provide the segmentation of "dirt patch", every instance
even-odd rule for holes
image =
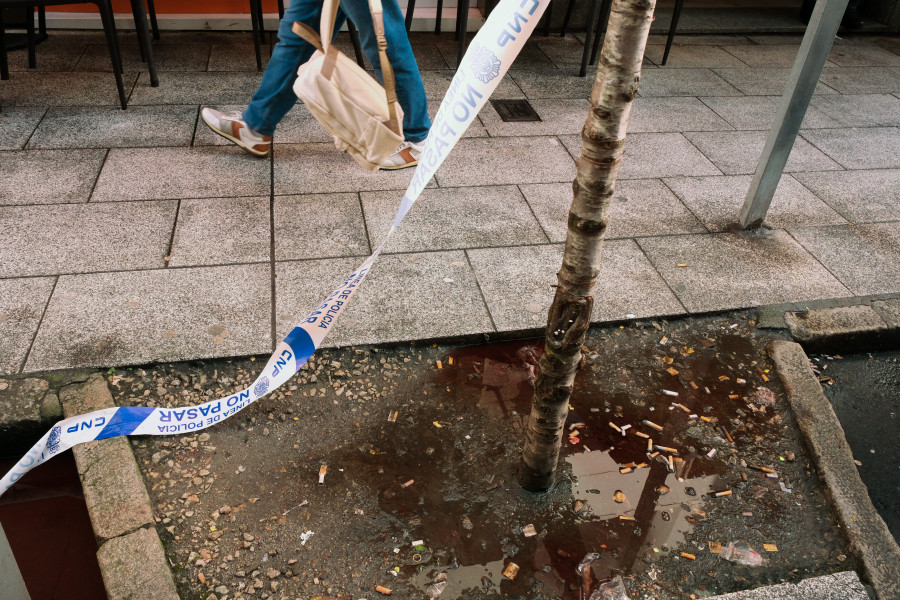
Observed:
[[[585,364],[576,382],[557,486],[542,496],[521,491],[516,482],[522,434],[527,420],[535,365],[542,349],[538,339],[467,347],[355,348],[320,352],[288,385],[215,428],[194,436],[133,439],[180,592],[187,598],[376,598],[378,585],[401,598],[579,598],[584,582],[575,567],[592,551],[599,555],[588,570],[594,583],[622,573],[630,598],[696,598],[855,568],[763,349],[778,333],[757,330],[752,315],[743,313],[721,317],[639,323],[590,331]],[[219,397],[251,383],[262,363],[251,359],[159,366],[118,372],[108,378],[117,404],[184,406]],[[763,567],[739,566],[713,551],[743,539],[768,562]]]

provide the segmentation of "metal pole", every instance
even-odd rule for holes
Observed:
[[[758,227],[762,224],[795,141],[849,0],[818,0],[815,7],[787,83],[772,127],[770,131],[739,218],[740,226],[745,229]]]
[[[0,600],[31,600],[26,588],[21,574],[1,524],[0,526],[0,579],[3,583],[0,586]]]

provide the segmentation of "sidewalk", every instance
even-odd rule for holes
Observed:
[[[164,33],[156,49],[161,86],[151,89],[132,34],[121,34],[130,107],[119,111],[101,32],[55,32],[37,49],[38,72],[26,70],[24,51],[10,54],[12,79],[0,84],[0,335],[0,374],[266,353],[370,253],[386,232],[412,171],[365,173],[337,151],[301,105],[292,111],[277,134],[273,160],[253,160],[197,123],[200,105],[239,109],[259,83],[249,33]],[[650,41],[612,212],[594,318],[599,322],[823,300],[897,296],[900,287],[900,38],[862,37],[837,40],[766,222],[769,230],[753,234],[731,232],[800,40],[800,36],[678,36],[666,67],[658,67],[665,37],[655,34]],[[327,344],[336,346],[542,330],[562,250],[566,217],[592,79],[576,77],[582,46],[578,38],[536,35],[493,97],[528,99],[543,121],[505,124],[488,104],[420,199]],[[452,78],[456,48],[450,35],[413,34],[413,41],[433,112]]]

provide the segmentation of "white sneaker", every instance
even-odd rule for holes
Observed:
[[[255,132],[244,122],[240,113],[234,113],[230,115],[226,115],[219,111],[204,107],[201,112],[201,116],[205,123],[216,133],[228,139],[244,149],[251,154],[258,157],[266,157],[271,150],[272,136],[264,136]]]
[[[421,154],[424,148],[425,142],[413,143],[415,142],[404,141],[379,169],[394,170],[410,167],[417,165]]]

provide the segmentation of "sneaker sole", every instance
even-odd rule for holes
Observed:
[[[412,167],[418,165],[419,161],[412,162],[397,166],[382,166],[378,168],[381,170],[398,170],[407,168]]]
[[[205,124],[215,133],[227,139],[243,149],[250,154],[256,157],[263,158],[268,157],[270,150],[263,152],[257,151],[248,146],[242,141],[223,131],[218,128],[211,123],[201,114],[201,117]]]

